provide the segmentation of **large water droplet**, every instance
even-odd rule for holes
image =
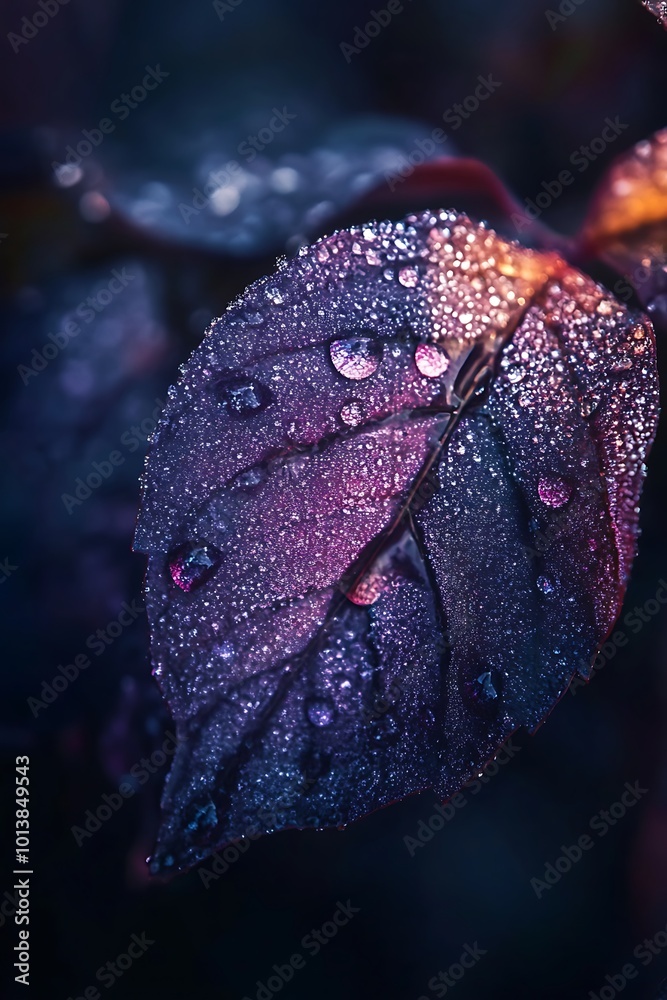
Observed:
[[[341,409],[340,414],[341,420],[349,426],[353,427],[358,425],[363,422],[364,414],[362,405],[359,401],[353,400],[344,405]]]
[[[443,350],[437,346],[432,344],[420,344],[416,347],[415,354],[415,362],[418,369],[422,375],[431,378],[436,378],[443,374],[447,369],[449,365],[449,359]]]
[[[266,469],[262,467],[256,466],[237,475],[231,483],[231,488],[235,491],[251,492],[267,480],[268,474]]]
[[[173,581],[182,591],[189,592],[205,583],[215,572],[221,560],[221,553],[215,546],[209,543],[200,543],[186,542],[171,552],[168,558],[168,568]]]
[[[545,476],[540,478],[538,485],[538,494],[543,503],[549,506],[556,508],[562,507],[570,498],[572,491],[572,487],[563,478],[555,476]]]
[[[270,390],[253,376],[241,374],[221,377],[216,383],[216,389],[223,405],[230,416],[237,418],[252,416],[261,412],[272,402],[272,396]]]
[[[498,670],[491,668],[480,668],[464,686],[465,694],[470,707],[479,715],[486,718],[491,718],[496,715],[500,704],[503,678]]]
[[[333,704],[327,699],[313,698],[306,703],[306,714],[310,723],[318,727],[325,727],[329,725],[334,721],[335,711]]]
[[[599,407],[600,403],[600,398],[596,396],[588,396],[590,397],[583,398],[580,403],[580,411],[583,418],[587,419],[595,413]]]
[[[382,358],[383,349],[381,341],[373,337],[359,336],[352,336],[333,341],[330,345],[330,354],[332,362],[337,371],[348,379],[359,380],[369,377],[376,371]]]
[[[611,367],[611,372],[615,374],[620,374],[629,371],[633,366],[633,360],[629,357],[620,357]]]
[[[419,278],[418,272],[414,268],[408,267],[402,267],[398,273],[398,280],[403,286],[412,288],[418,284]]]

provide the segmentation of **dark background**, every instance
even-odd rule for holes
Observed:
[[[13,842],[13,767],[16,754],[31,755],[32,986],[14,988],[10,954],[17,938],[9,902],[0,919],[0,996],[76,997],[95,982],[96,970],[125,950],[133,932],[156,942],[112,987],[114,998],[254,998],[261,982],[302,948],[301,939],[348,899],[361,911],[279,991],[287,998],[435,997],[427,982],[476,942],[487,953],[453,989],[456,998],[587,998],[631,960],[641,970],[622,995],[655,998],[667,973],[667,948],[644,969],[632,949],[667,926],[667,617],[662,608],[636,633],[609,658],[590,686],[567,695],[535,737],[519,736],[520,752],[412,857],[403,839],[433,814],[434,796],[425,793],[372,815],[343,832],[292,831],[262,838],[206,889],[197,869],[166,883],[150,879],[144,861],[152,849],[165,766],[79,847],[71,831],[118,786],[135,763],[159,747],[171,725],[150,673],[147,627],[143,614],[98,657],[86,646],[87,637],[116,619],[122,602],[139,598],[145,562],[130,549],[150,419],[208,322],[248,283],[269,270],[276,255],[328,230],[327,221],[343,211],[360,223],[358,196],[442,122],[443,112],[473,92],[479,75],[492,74],[502,85],[437,151],[483,158],[522,199],[532,199],[616,114],[629,128],[543,215],[562,233],[575,230],[595,183],[613,156],[666,123],[667,35],[634,0],[584,0],[551,29],[542,2],[411,0],[363,50],[346,61],[340,49],[370,17],[367,3],[245,0],[219,17],[211,3],[70,1],[15,52],[8,37],[39,10],[36,3],[5,0],[0,45],[0,274],[3,368],[3,558],[12,569],[0,587],[3,617],[0,743],[9,781],[2,791],[3,841]],[[662,429],[651,455],[642,505],[642,536],[623,615],[653,598],[667,572],[667,446]],[[246,169],[244,185],[217,216],[207,209],[186,225],[178,209],[211,172],[238,155],[239,142],[268,124],[276,106],[297,116]],[[540,900],[529,883],[587,830],[592,817],[619,799],[625,782],[640,782],[647,794]],[[75,170],[56,176],[53,167],[156,63],[170,75],[109,134]],[[20,377],[67,315],[123,268],[134,277],[125,289],[33,376]],[[91,496],[67,510],[63,498],[115,449],[123,460]],[[84,651],[92,662],[51,704],[35,709],[43,685]],[[0,873],[0,892],[11,891],[13,859],[9,854]],[[398,219],[405,208],[399,192],[382,209]]]

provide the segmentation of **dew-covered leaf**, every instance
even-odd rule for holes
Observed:
[[[667,27],[667,4],[666,0],[642,0],[642,3],[649,12],[655,16],[665,29]]]
[[[211,328],[171,394],[149,453],[135,547],[150,553],[146,590],[155,671],[182,740],[163,797],[163,822],[151,869],[162,873],[189,866],[231,840],[286,827],[338,827],[422,788],[446,799],[487,762],[516,728],[536,729],[578,670],[583,674],[617,616],[634,552],[643,461],[655,428],[657,392],[651,324],[555,255],[527,250],[450,211],[336,232],[252,286]]]

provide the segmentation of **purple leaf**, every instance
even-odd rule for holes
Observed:
[[[651,324],[556,256],[524,249],[452,212],[338,232],[255,284],[211,328],[172,391],[149,455],[135,546],[150,553],[146,590],[155,671],[182,740],[163,797],[163,822],[151,870],[162,873],[189,866],[231,840],[285,827],[338,827],[418,790],[432,788],[444,800],[485,764],[518,726],[535,730],[578,670],[583,676],[618,614],[636,543],[638,495],[658,412],[654,346]]]

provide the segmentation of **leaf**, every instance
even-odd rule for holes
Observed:
[[[642,0],[642,3],[648,11],[656,17],[663,27],[667,28],[667,2],[664,0]]]
[[[149,455],[135,546],[149,553],[146,594],[156,675],[175,719],[180,745],[163,797],[163,822],[151,870],[162,873],[189,866],[231,840],[287,827],[338,827],[423,788],[449,798],[521,725],[534,731],[578,670],[584,675],[617,616],[634,552],[643,462],[656,426],[658,396],[651,325],[556,255],[527,250],[452,212],[426,213],[397,224],[375,224],[334,233],[250,288],[211,328],[172,391]]]
[[[603,179],[592,201],[581,232],[580,243],[584,254],[603,257],[630,280],[642,303],[661,326],[667,327],[667,129],[663,129],[620,156]]]

